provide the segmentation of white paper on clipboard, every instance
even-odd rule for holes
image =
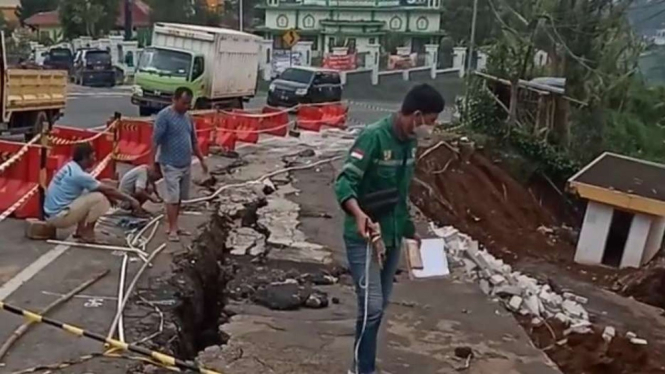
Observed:
[[[423,269],[412,269],[411,271],[414,278],[426,278],[446,276],[450,274],[445,249],[445,243],[444,239],[437,238],[435,239],[423,239],[421,244],[420,251],[423,264]]]

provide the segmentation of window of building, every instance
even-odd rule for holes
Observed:
[[[373,44],[372,45],[376,43],[376,38],[369,38],[369,44]]]

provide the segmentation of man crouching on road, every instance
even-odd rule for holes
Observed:
[[[204,173],[208,173],[207,164],[199,148],[194,125],[192,119],[187,113],[191,106],[193,94],[189,88],[181,87],[174,92],[172,105],[163,109],[156,117],[153,135],[153,166],[158,162],[161,170],[166,188],[165,200],[168,225],[168,240],[177,243],[180,239],[180,235],[189,235],[183,230],[179,229],[178,218],[182,201],[188,199],[191,180],[191,159],[194,154],[199,160]],[[159,150],[159,158],[155,159],[157,150]]]
[[[73,152],[73,160],[62,167],[54,176],[46,192],[44,207],[47,223],[58,229],[68,228],[76,225],[76,231],[74,237],[82,241],[91,243],[95,241],[94,229],[98,219],[109,210],[111,203],[119,200],[126,201],[134,209],[139,207],[138,202],[132,197],[122,193],[113,187],[102,184],[87,172],[95,163],[95,153],[90,143],[83,143],[76,146]]]
[[[131,196],[138,201],[141,206],[148,201],[155,203],[162,203],[163,201],[159,195],[155,184],[161,177],[161,171],[159,167],[152,168],[147,165],[140,165],[127,172],[121,179],[119,185],[119,190],[123,193]],[[136,215],[144,215],[147,213],[142,209],[131,211]],[[123,203],[121,207],[128,210],[131,208],[128,203]]]
[[[336,195],[346,214],[344,226],[344,236],[350,272],[354,280],[358,302],[358,316],[356,326],[354,350],[354,367],[350,374],[377,374],[375,362],[379,327],[393,287],[393,280],[398,266],[403,238],[419,240],[414,225],[409,216],[408,201],[409,186],[414,173],[417,139],[431,134],[438,116],[444,109],[444,99],[433,87],[423,84],[413,88],[408,92],[398,113],[366,128],[358,137],[349,154],[335,185]]]

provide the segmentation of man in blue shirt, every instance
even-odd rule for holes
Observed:
[[[94,165],[95,161],[94,148],[88,143],[83,143],[74,147],[73,160],[62,167],[54,176],[46,192],[44,207],[47,222],[54,227],[60,229],[77,226],[74,236],[84,242],[95,242],[94,228],[98,219],[109,210],[111,203],[120,200],[126,201],[134,208],[139,208],[138,202],[132,197],[122,193],[113,187],[102,184],[86,171]]]
[[[181,87],[175,90],[172,105],[160,111],[156,119],[153,134],[153,165],[158,163],[161,170],[166,188],[165,200],[168,225],[168,239],[175,242],[179,241],[179,235],[187,235],[185,231],[178,229],[178,219],[181,202],[188,199],[191,179],[191,159],[194,154],[200,161],[204,173],[208,173],[207,165],[198,145],[194,124],[187,112],[190,108],[193,94],[189,88]],[[158,150],[159,155],[156,160],[155,154]]]

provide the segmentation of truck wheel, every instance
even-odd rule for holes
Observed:
[[[26,143],[36,135],[41,133],[43,128],[49,125],[49,122],[47,113],[43,111],[35,112],[27,113],[25,117],[26,121],[30,124],[30,129],[24,134]]]

